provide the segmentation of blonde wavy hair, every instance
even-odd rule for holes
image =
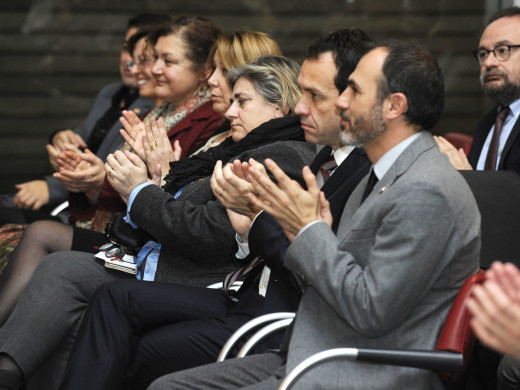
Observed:
[[[218,49],[220,60],[224,68],[228,70],[253,62],[257,58],[262,55],[276,55],[281,56],[282,52],[280,48],[273,38],[266,33],[254,31],[238,31],[230,34],[222,35],[217,39],[210,52],[208,57],[210,64],[213,64],[213,58]]]

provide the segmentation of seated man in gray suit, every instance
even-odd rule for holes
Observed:
[[[252,203],[275,217],[292,241],[286,253],[284,265],[298,277],[304,292],[288,341],[288,348],[279,353],[267,353],[179,372],[160,378],[150,386],[150,390],[175,389],[274,389],[287,372],[312,354],[332,347],[366,347],[408,349],[433,349],[440,330],[455,296],[466,278],[478,270],[480,216],[472,194],[466,183],[440,152],[428,130],[434,126],[441,114],[444,100],[443,78],[436,61],[425,51],[409,43],[390,42],[378,45],[363,57],[349,79],[349,85],[335,103],[341,111],[343,142],[364,148],[373,165],[370,175],[361,182],[347,202],[336,235],[330,229],[330,210],[309,169],[303,168],[308,191],[291,181],[271,160],[265,162],[279,183],[274,184],[257,162],[250,160],[249,179],[255,188],[249,196]],[[297,388],[399,389],[423,389],[442,388],[439,378],[432,371],[355,362],[327,362],[299,379]]]
[[[51,165],[58,171],[57,158],[58,154],[66,150],[67,143],[78,148],[88,148],[100,158],[105,160],[107,155],[121,146],[123,140],[119,133],[121,126],[119,120],[122,110],[132,110],[138,113],[143,113],[153,108],[153,103],[150,99],[140,98],[137,88],[137,81],[127,65],[132,59],[127,47],[127,43],[131,36],[137,32],[138,28],[150,24],[155,24],[169,20],[169,16],[160,14],[139,14],[129,20],[120,55],[119,69],[121,76],[121,82],[117,82],[106,85],[99,93],[90,112],[85,121],[74,130],[68,129],[61,129],[54,132],[50,135],[47,149]],[[49,211],[56,205],[66,200],[69,192],[59,180],[50,175],[40,179],[18,184],[16,194],[3,195],[0,201],[0,205],[4,207],[32,210],[38,210],[43,207],[42,213],[23,212],[23,210],[11,210],[8,214],[2,213],[8,220],[0,222],[28,222],[48,215],[45,211]]]

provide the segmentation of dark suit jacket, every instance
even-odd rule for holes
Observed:
[[[371,164],[363,150],[356,148],[350,154],[340,165],[321,189],[330,203],[331,211],[333,218],[333,230],[336,231],[345,205],[350,195],[364,176],[368,174]],[[285,252],[290,243],[281,227],[272,216],[265,212],[258,215],[252,226],[249,235],[249,247],[251,252],[261,256],[271,268],[279,274],[288,276],[289,271],[283,267],[283,260],[285,256]],[[310,166],[313,173],[317,172],[321,164],[328,160],[332,149],[326,145],[318,154]]]
[[[271,274],[269,279],[265,298],[260,296],[258,292],[259,279],[264,266],[258,266],[249,273],[238,293],[240,300],[229,312],[238,314],[256,316],[279,311],[295,311],[301,295],[301,290],[295,282],[292,273],[283,266],[285,252],[290,243],[279,224],[268,213],[261,213],[255,221],[249,234],[251,254],[246,261],[257,255],[261,256],[264,260],[264,264],[271,268]],[[322,188],[331,205],[334,229],[336,230],[344,207],[351,193],[360,181],[368,172],[370,164],[365,152],[361,149],[355,149],[336,170]],[[329,159],[332,149],[326,145],[318,154],[309,167],[315,174],[321,165]],[[267,343],[256,348],[256,353],[280,344],[281,340],[281,334],[277,338],[273,338]]]
[[[515,171],[520,173],[520,120],[517,120],[514,126],[502,152],[498,167],[498,170],[506,170]],[[469,158],[469,162],[475,170],[484,144],[489,132],[494,124],[497,114],[497,110],[496,108],[487,113],[486,115],[478,124],[475,131]]]

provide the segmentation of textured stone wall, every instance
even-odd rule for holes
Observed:
[[[199,14],[212,18],[227,32],[239,29],[261,30],[269,33],[277,39],[285,54],[297,60],[303,59],[307,45],[323,32],[342,27],[361,27],[376,38],[389,37],[412,40],[422,44],[437,56],[445,72],[447,96],[445,113],[436,130],[440,133],[455,131],[471,133],[478,119],[489,106],[487,99],[483,97],[478,84],[478,67],[470,52],[478,45],[478,37],[486,14],[490,12],[490,0],[215,0],[124,0],[18,0],[0,2],[0,192],[10,191],[14,183],[32,179],[50,171],[44,147],[48,135],[53,129],[76,126],[87,113],[97,92],[104,84],[118,79],[118,52],[127,19],[136,13],[144,11],[166,12],[172,15]]]

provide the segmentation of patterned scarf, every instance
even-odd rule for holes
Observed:
[[[194,111],[202,105],[209,101],[211,96],[209,87],[199,89],[197,95],[191,98],[186,102],[176,108],[173,104],[165,102],[161,103],[149,112],[143,120],[143,123],[148,124],[151,118],[158,119],[156,118],[162,117],[165,123],[165,126],[168,131],[185,118],[186,116]]]
[[[204,87],[199,89],[198,93],[183,104],[176,108],[172,103],[163,102],[153,108],[142,120],[143,124],[148,124],[152,118],[155,119],[162,117],[167,131],[168,131],[182,121],[185,117],[210,100],[211,95],[209,87]],[[125,142],[122,149],[132,151],[131,147]]]

